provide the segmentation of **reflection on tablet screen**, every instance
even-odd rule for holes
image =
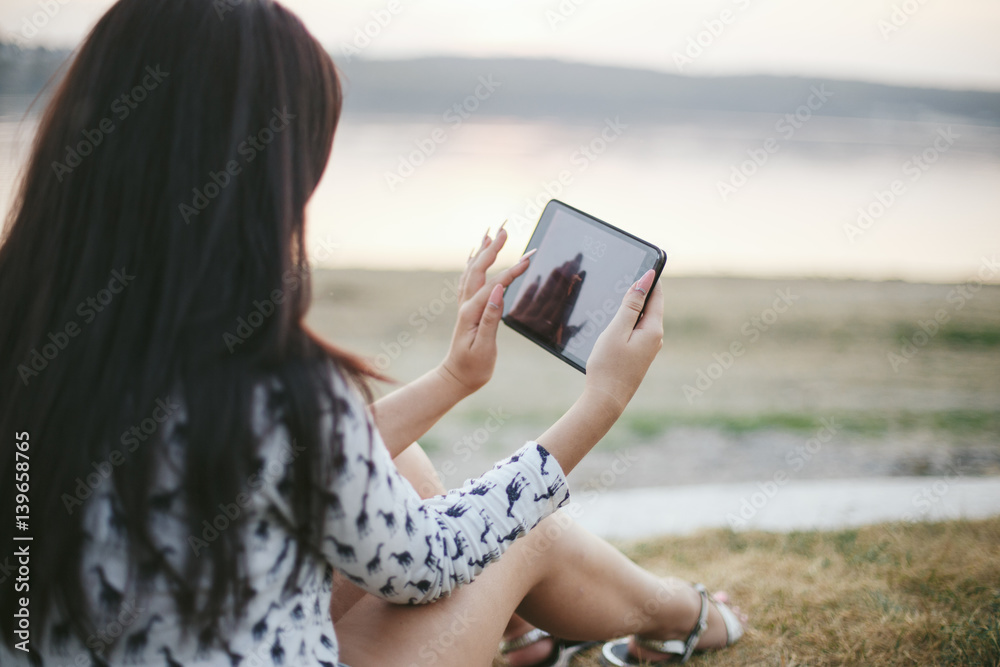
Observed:
[[[534,333],[557,350],[578,363],[585,366],[597,338],[617,311],[624,294],[634,281],[646,255],[643,250],[597,227],[584,223],[562,210],[557,210],[522,281],[508,317]]]

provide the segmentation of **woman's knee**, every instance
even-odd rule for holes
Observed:
[[[433,464],[419,443],[414,442],[396,456],[393,460],[399,473],[414,487],[420,497],[424,499],[443,494],[447,492]]]
[[[567,513],[559,511],[544,519],[513,545],[506,556],[517,561],[517,565],[543,576],[548,569],[563,563],[576,552],[573,536],[580,528]]]

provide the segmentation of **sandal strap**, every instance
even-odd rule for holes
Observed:
[[[636,637],[637,644],[642,648],[663,653],[667,653],[681,656],[680,663],[687,662],[693,653],[697,644],[708,625],[709,601],[707,590],[703,584],[699,583],[692,586],[700,594],[701,602],[701,607],[697,623],[687,638],[684,642],[678,640],[664,641]]]
[[[508,640],[502,640],[499,645],[499,652],[504,655],[521,649],[536,643],[545,639],[551,638],[551,634],[537,627],[519,636]]]
[[[727,646],[732,645],[742,637],[744,633],[744,629],[742,624],[734,612],[726,604],[713,599],[714,604],[724,620],[727,632]]]

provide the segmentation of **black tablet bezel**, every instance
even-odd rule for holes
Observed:
[[[581,222],[588,224],[645,251],[646,255],[632,281],[636,281],[651,268],[657,273],[653,283],[658,280],[667,259],[665,252],[656,246],[559,200],[553,199],[546,204],[524,252],[540,247],[556,212],[562,210]],[[506,325],[581,372],[586,373],[585,364],[557,349],[532,331],[509,317],[509,313],[513,308],[515,299],[506,297],[519,293],[526,272],[514,280],[505,291],[505,301],[502,320]]]

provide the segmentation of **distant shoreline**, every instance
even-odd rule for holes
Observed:
[[[759,283],[785,283],[793,282],[870,285],[897,284],[918,287],[922,286],[933,287],[959,286],[969,281],[944,281],[922,280],[917,281],[898,278],[872,279],[868,278],[781,275],[717,274],[672,274],[666,271],[661,278],[666,281],[736,281],[740,282],[753,281]],[[350,276],[361,273],[374,274],[401,277],[407,274],[429,276],[441,275],[442,279],[456,275],[462,270],[460,265],[450,269],[442,268],[400,268],[349,266],[341,267],[324,265],[312,267],[317,277],[334,278],[341,276]],[[1000,287],[1000,273],[994,279],[985,281],[984,286],[991,287]]]

